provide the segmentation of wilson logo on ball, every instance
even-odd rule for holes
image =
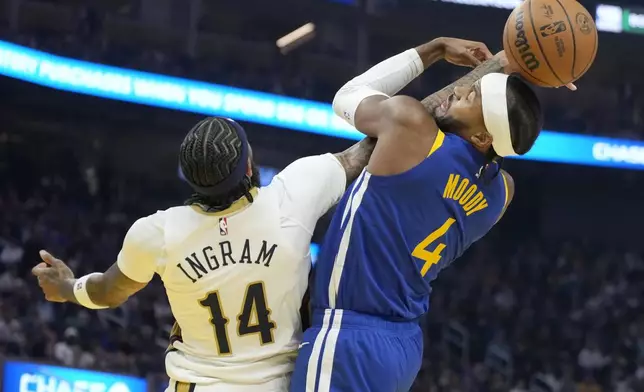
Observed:
[[[520,55],[522,60],[527,68],[531,71],[535,70],[540,67],[540,63],[532,51],[525,34],[524,25],[524,14],[522,10],[517,13],[516,18],[515,24],[516,34],[516,38],[514,43]]]
[[[562,21],[558,21],[542,26],[540,28],[541,35],[542,37],[546,37],[566,31],[566,26],[564,22]]]

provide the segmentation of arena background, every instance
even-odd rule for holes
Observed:
[[[177,173],[177,147],[188,129],[205,114],[225,115],[243,121],[266,181],[297,157],[344,149],[356,139],[356,132],[333,118],[328,104],[336,90],[347,80],[379,60],[437,36],[454,36],[485,41],[493,52],[500,49],[501,28],[517,0],[238,0],[0,0],[0,95],[0,356],[2,364],[2,392],[131,391],[162,391],[167,384],[162,360],[172,319],[159,279],[117,310],[91,312],[75,306],[47,304],[28,272],[38,260],[37,251],[45,247],[69,262],[77,275],[106,268],[114,261],[126,230],[137,218],[182,202],[190,192]],[[643,83],[644,7],[638,10],[636,1],[606,4],[582,0],[602,29],[596,64],[578,84],[579,92],[539,89],[546,111],[546,130],[528,159],[504,162],[515,179],[518,194],[501,223],[436,280],[430,313],[425,321],[426,359],[413,391],[644,391],[644,352],[642,210],[644,155]],[[440,63],[404,91],[420,99],[462,75],[466,71]],[[309,22],[316,23],[316,37],[284,55],[276,47],[276,39]],[[314,242],[320,242],[328,221],[324,218],[316,230]]]

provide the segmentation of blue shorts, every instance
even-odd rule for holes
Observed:
[[[423,334],[417,322],[390,322],[377,317],[339,309],[326,309],[313,312],[312,327],[306,330],[299,351],[294,373],[291,380],[290,392],[408,392],[421,366],[422,358]]]

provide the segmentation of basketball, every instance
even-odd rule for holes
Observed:
[[[598,38],[595,23],[586,9],[577,0],[526,0],[511,13],[505,25],[503,36],[503,46],[508,59],[526,80],[543,87],[559,87],[579,79],[590,67],[594,61],[598,45]]]

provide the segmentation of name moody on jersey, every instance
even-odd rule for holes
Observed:
[[[269,267],[272,258],[278,244],[269,245],[267,241],[263,240],[261,246],[255,243],[251,248],[251,242],[246,238],[241,254],[233,255],[233,253],[230,241],[223,241],[214,246],[205,246],[198,252],[194,252],[184,258],[185,259],[176,265],[193,284],[211,271],[215,271],[222,267],[239,264],[254,264]]]

